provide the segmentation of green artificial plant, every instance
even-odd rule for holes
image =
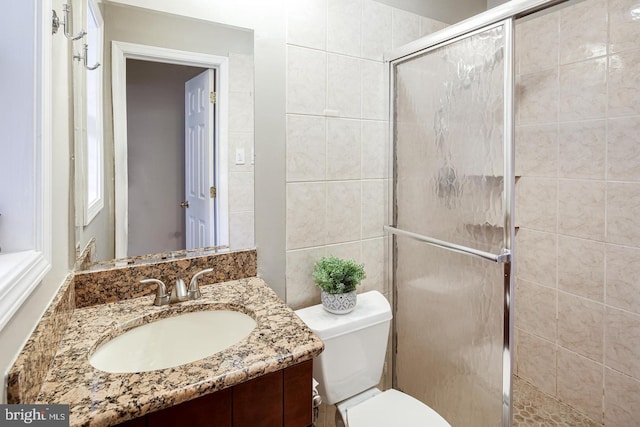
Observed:
[[[313,273],[313,278],[315,281],[315,285],[330,294],[348,293],[354,291],[359,284],[366,276],[363,264],[358,264],[352,260],[343,259],[332,256],[327,256],[320,259],[315,265]]]

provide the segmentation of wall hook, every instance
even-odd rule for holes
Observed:
[[[60,26],[60,21],[55,10],[52,10],[52,34],[56,34]]]
[[[88,70],[94,70],[98,68],[101,64],[97,61],[96,64],[92,66],[88,66],[87,60],[88,56],[88,44],[84,43],[86,44],[83,44],[83,54],[77,54],[73,56],[73,58],[83,62],[84,67]]]
[[[61,24],[64,28],[64,34],[68,39],[75,40],[80,40],[83,36],[87,34],[86,31],[82,30],[76,35],[72,35],[71,20],[71,8],[70,4],[63,4],[63,14],[64,12],[63,20]],[[57,19],[54,10],[54,21]],[[60,24],[58,18],[58,27]]]

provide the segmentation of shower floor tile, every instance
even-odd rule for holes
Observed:
[[[541,392],[525,381],[515,376],[513,388],[514,392],[513,413],[513,427],[603,427],[603,424],[595,422],[577,411],[568,405],[563,403],[552,397]]]

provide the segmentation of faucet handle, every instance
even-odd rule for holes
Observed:
[[[209,273],[213,271],[213,268],[209,268],[201,271],[195,274],[192,278],[189,285],[188,292],[189,299],[195,300],[201,298],[201,292],[198,285],[198,277],[203,274]]]
[[[144,279],[139,282],[144,284],[151,283],[155,283],[158,285],[156,291],[156,297],[154,301],[154,305],[159,306],[169,304],[170,300],[170,297],[167,292],[166,285],[161,281],[157,279]]]

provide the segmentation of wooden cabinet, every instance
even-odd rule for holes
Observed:
[[[173,406],[121,424],[122,427],[171,427],[175,426],[240,427],[307,427],[312,425],[312,360],[272,373],[268,374],[224,390]]]

